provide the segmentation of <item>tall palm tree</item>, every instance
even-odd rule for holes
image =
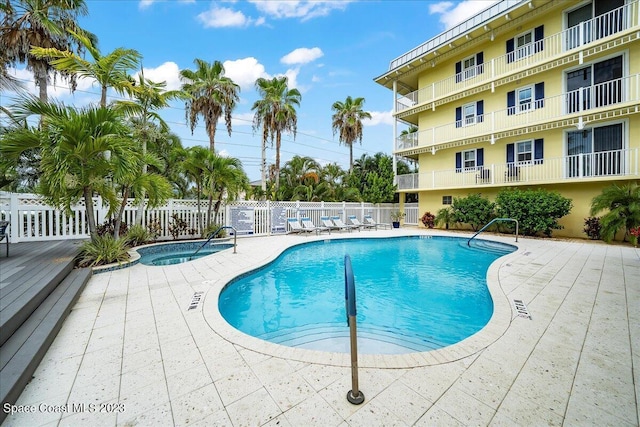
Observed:
[[[122,178],[139,172],[142,160],[140,151],[133,145],[128,128],[124,122],[122,115],[112,108],[90,106],[79,110],[56,103],[44,103],[32,97],[25,100],[17,110],[18,114],[26,117],[33,114],[40,115],[43,121],[40,128],[21,128],[4,135],[3,142],[0,146],[0,153],[7,158],[16,161],[23,152],[36,148],[41,149],[41,161],[40,165],[42,176],[38,190],[50,203],[70,211],[71,205],[83,198],[85,204],[86,214],[89,230],[92,237],[96,237],[96,224],[92,198],[95,192],[109,203],[110,213],[114,213],[117,205],[114,189],[109,177],[116,183]],[[112,152],[109,159],[103,154],[107,151]]]
[[[215,61],[211,64],[201,59],[195,59],[196,70],[185,69],[180,71],[180,78],[183,83],[182,90],[189,95],[186,105],[186,115],[192,134],[197,124],[199,116],[203,117],[210,144],[210,151],[215,153],[215,140],[216,126],[219,119],[224,115],[227,130],[230,137],[232,129],[231,115],[239,98],[240,87],[229,78],[224,75],[225,71],[223,64],[219,61]]]
[[[332,110],[335,112],[332,117],[332,127],[334,136],[338,132],[340,142],[350,147],[350,162],[349,173],[353,168],[353,145],[357,140],[362,144],[363,130],[362,119],[371,119],[371,114],[363,110],[364,98],[360,97],[354,99],[349,95],[344,102],[336,101],[332,106]]]
[[[282,76],[271,79],[257,78],[255,85],[262,99],[255,102],[252,107],[255,112],[253,123],[254,131],[262,126],[262,189],[266,190],[266,143],[268,139],[272,141],[276,138],[276,156],[274,173],[276,183],[275,188],[276,192],[279,187],[280,157],[281,139],[282,132],[290,132],[295,140],[297,129],[297,115],[295,107],[300,106],[301,94],[296,88],[288,89],[288,77]]]
[[[101,89],[100,107],[107,107],[107,89],[112,86],[119,93],[123,93],[132,84],[128,78],[128,71],[137,68],[142,56],[138,51],[131,49],[117,48],[111,53],[103,55],[97,47],[96,41],[84,35],[72,31],[68,31],[92,57],[93,62],[87,60],[73,52],[55,47],[33,47],[30,52],[33,56],[41,60],[49,60],[50,65],[59,71],[79,77],[95,79],[100,85]]]
[[[162,131],[168,132],[168,126],[157,112],[157,110],[168,107],[170,100],[182,98],[184,93],[180,91],[165,91],[166,82],[157,83],[145,78],[144,77],[144,70],[142,70],[134,84],[124,88],[133,99],[131,100],[116,101],[116,105],[125,111],[132,119],[134,126],[136,139],[141,142],[142,154],[146,156],[148,143],[151,138],[151,133],[156,129],[151,127],[151,123],[157,123]],[[135,221],[139,226],[142,222],[142,217],[144,213],[145,200],[144,187],[141,187],[142,194],[136,195],[139,202],[138,209]],[[142,166],[142,176],[146,175],[148,171],[148,166],[145,162]]]
[[[75,47],[76,52],[80,52],[81,47],[67,30],[71,30],[92,37],[96,37],[78,27],[76,20],[80,16],[86,16],[88,12],[85,0],[19,0],[15,1],[4,1],[2,7],[2,16],[0,24],[0,51],[4,57],[3,66],[9,64],[26,63],[27,69],[33,72],[35,82],[39,89],[40,101],[47,101],[47,86],[49,79],[49,74],[53,69],[46,59],[38,58],[30,53],[32,47],[53,48],[65,50]]]
[[[621,230],[625,231],[624,239],[625,241],[629,231],[632,227],[640,226],[640,187],[637,182],[631,182],[624,185],[613,184],[603,190],[601,194],[593,198],[591,204],[591,215],[596,215],[602,211],[608,210],[608,212],[601,217],[601,235],[604,241],[609,242],[614,238],[616,233]]]
[[[213,223],[218,223],[219,211],[224,198],[229,203],[235,201],[241,192],[249,190],[249,180],[242,167],[242,163],[239,159],[231,157],[224,157],[210,152],[206,161],[207,169],[207,174],[205,177],[205,186],[209,194],[209,199],[210,203],[208,215],[208,225],[211,225],[211,201],[215,199],[215,204],[213,208]]]
[[[197,221],[199,232],[202,233],[203,229],[201,207],[201,201],[203,190],[203,181],[206,167],[205,163],[208,156],[211,152],[204,147],[200,146],[195,146],[187,149],[186,157],[184,161],[182,162],[181,167],[184,172],[196,185],[197,211],[198,212]]]

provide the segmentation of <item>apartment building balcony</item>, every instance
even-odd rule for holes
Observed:
[[[482,167],[450,169],[402,175],[397,176],[398,190],[402,191],[411,190],[453,189],[492,186],[530,185],[556,183],[573,182],[580,180],[591,180],[600,181],[640,177],[639,167],[640,153],[638,148],[579,154],[527,162],[499,163],[489,164]]]
[[[620,117],[638,113],[640,98],[640,73],[630,76],[621,78],[582,88],[556,96],[534,100],[489,113],[451,122],[431,128],[422,129],[414,133],[402,135],[396,138],[396,154],[415,158],[418,154],[444,148],[479,142],[493,141],[500,138],[561,127],[576,127],[581,128],[584,124],[608,118]]]
[[[581,63],[587,58],[611,49],[617,49],[640,38],[640,11],[639,2],[635,0],[619,8],[527,45],[489,61],[464,70],[445,79],[426,86],[405,95],[400,95],[396,100],[396,117],[414,123],[417,114],[463,97],[485,91],[540,72],[559,67],[565,67],[570,63]]]

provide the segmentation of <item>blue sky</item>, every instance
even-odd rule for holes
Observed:
[[[299,88],[303,98],[298,113],[298,133],[294,142],[292,135],[283,135],[282,164],[295,155],[309,156],[324,164],[335,162],[348,169],[348,147],[340,146],[331,129],[331,105],[348,97],[365,97],[365,110],[372,114],[372,120],[366,120],[362,145],[354,146],[354,157],[379,152],[391,153],[393,140],[391,110],[393,93],[373,82],[373,78],[387,71],[390,61],[456,23],[487,7],[494,2],[477,0],[452,2],[385,0],[377,1],[286,1],[264,0],[257,1],[131,0],[87,0],[90,15],[81,19],[81,25],[98,36],[100,49],[103,55],[118,47],[136,49],[142,54],[145,76],[155,81],[166,81],[170,89],[179,89],[179,69],[194,68],[193,59],[200,58],[209,62],[216,60],[223,62],[227,75],[241,86],[240,101],[234,112],[233,131],[230,137],[220,123],[216,135],[216,149],[223,154],[239,158],[251,180],[260,179],[260,133],[252,130],[252,104],[258,97],[254,89],[255,78],[285,75],[289,78],[289,86]],[[183,103],[178,102],[160,113],[173,131],[181,137],[184,146],[209,145],[203,124],[199,124],[192,136],[185,122]],[[59,79],[51,95],[68,104],[82,105],[99,100],[99,89],[89,81],[81,82],[78,91],[72,96]],[[27,71],[18,69],[15,74],[22,78],[32,79]],[[275,160],[275,149],[267,152],[269,164]],[[7,97],[1,97],[0,102],[7,103]]]

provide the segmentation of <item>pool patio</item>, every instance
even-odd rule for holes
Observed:
[[[137,266],[93,275],[37,371],[16,403],[24,408],[34,404],[35,412],[8,415],[2,426],[85,425],[319,426],[592,425],[638,426],[640,421],[640,249],[597,242],[519,238],[519,250],[496,261],[487,274],[495,306],[495,315],[483,331],[458,344],[437,351],[394,356],[360,355],[360,387],[367,399],[357,407],[345,400],[351,385],[348,355],[282,347],[246,336],[226,324],[217,311],[217,294],[230,279],[269,261],[291,245],[328,237],[288,235],[238,239],[237,255],[229,250],[183,264],[160,267]],[[446,234],[414,228],[334,234],[330,238]],[[518,316],[513,300],[523,300],[532,318]],[[481,237],[513,244],[514,238],[485,235]]]

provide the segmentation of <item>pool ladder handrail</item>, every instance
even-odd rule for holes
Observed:
[[[210,243],[210,242],[221,230],[226,229],[232,229],[234,233],[234,245],[233,243],[234,249],[234,254],[238,252],[236,252],[237,244],[237,233],[236,229],[232,226],[220,226],[220,227],[210,234],[209,237],[206,242],[197,249],[194,253],[194,254],[189,257],[189,261],[190,260],[198,254],[200,250]]]
[[[467,241],[467,245],[470,246],[470,242],[478,235],[483,231],[486,229],[495,222],[500,221],[511,221],[516,223],[516,227],[515,234],[516,238],[515,241],[518,242],[518,237],[519,225],[518,220],[511,218],[495,218],[488,223],[484,226],[478,231]]]

